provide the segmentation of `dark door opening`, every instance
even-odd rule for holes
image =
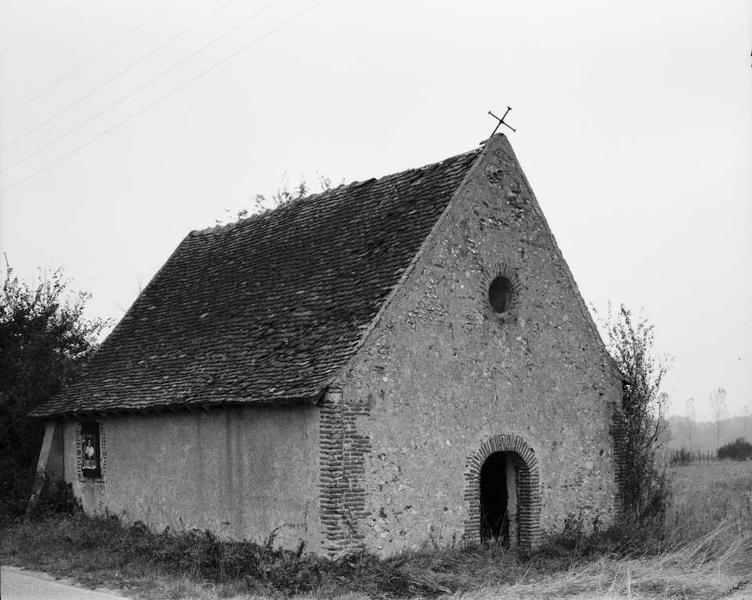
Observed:
[[[504,544],[508,544],[509,538],[508,488],[507,479],[507,458],[504,452],[495,452],[488,457],[482,466],[480,476],[481,531],[481,541],[500,541]]]

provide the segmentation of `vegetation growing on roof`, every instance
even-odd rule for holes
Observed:
[[[215,219],[215,225],[220,226],[234,223],[241,220],[257,217],[276,209],[304,199],[312,195],[312,185],[302,176],[297,184],[291,186],[289,180],[285,179],[282,184],[273,194],[269,195],[258,193],[251,198],[250,206],[242,208],[233,215],[231,209],[223,209],[228,218],[223,219]],[[320,190],[318,193],[325,193],[335,188],[344,185],[344,178],[338,185],[334,185],[331,178],[323,175],[318,175],[318,182]]]

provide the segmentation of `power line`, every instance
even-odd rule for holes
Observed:
[[[298,12],[261,36],[253,40],[219,61],[202,71],[182,85],[163,95],[117,123],[113,126],[86,142],[27,176],[4,188],[0,188],[0,192],[6,192],[36,177],[43,172],[82,150],[114,131],[126,123],[136,118],[164,100],[178,93],[210,72],[229,61],[288,25],[321,4],[325,0],[318,0],[299,12]]]
[[[166,68],[157,75],[135,89],[106,106],[98,112],[59,135],[54,139],[22,157],[1,170],[0,174],[4,173],[40,153],[75,132],[79,129],[149,86],[163,77],[170,72],[189,61],[195,56],[252,20],[283,0],[274,0],[251,15],[214,38],[176,63]]]
[[[14,145],[67,112],[71,109],[92,96],[99,91],[161,50],[177,39],[182,36],[214,14],[235,0],[225,0],[224,2],[208,12],[157,47],[152,49],[136,61],[128,65],[87,93],[70,103],[60,111],[25,132],[20,136],[1,147],[0,150],[4,150]]]
[[[151,18],[160,13],[177,1],[175,0],[169,0],[164,3],[156,10],[148,14],[146,18],[141,21],[135,26],[116,38],[116,39],[104,48],[92,54],[82,63],[75,67],[65,75],[56,80],[36,94],[8,113],[7,117],[13,116],[41,97],[45,95],[52,90],[71,77],[100,56],[106,53],[121,42],[146,24]]]

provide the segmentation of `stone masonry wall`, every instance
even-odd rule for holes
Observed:
[[[478,474],[483,454],[494,444],[517,444],[531,466],[522,470],[529,499],[519,509],[522,544],[534,544],[540,532],[561,529],[568,514],[582,515],[587,524],[610,522],[616,509],[613,441],[609,431],[613,409],[620,401],[620,382],[508,142],[501,136],[493,137],[424,246],[414,266],[341,379],[341,436],[322,446],[322,457],[338,444],[340,471],[321,484],[341,483],[322,492],[322,522],[330,553],[362,544],[384,555],[431,540],[443,546],[478,539]],[[488,300],[488,285],[502,271],[515,284],[513,308],[502,314],[494,312]]]

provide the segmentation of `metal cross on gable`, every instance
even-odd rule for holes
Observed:
[[[507,124],[504,120],[507,115],[512,109],[508,106],[506,111],[502,117],[500,118],[493,113],[489,109],[488,114],[490,115],[498,121],[497,125],[493,131],[490,137],[492,137],[497,131],[501,125],[506,126],[514,132],[516,132],[516,129]]]

